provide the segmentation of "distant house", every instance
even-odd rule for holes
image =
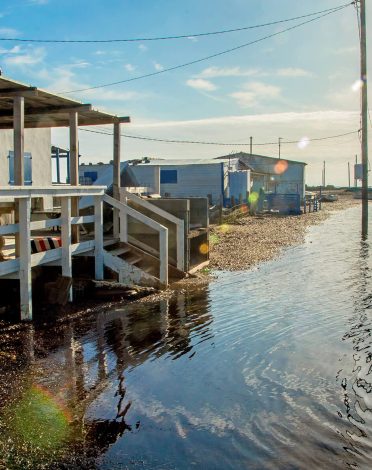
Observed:
[[[234,179],[236,187],[239,179],[235,179],[230,175],[238,171],[239,161],[234,158],[227,158],[222,161],[215,160],[195,160],[191,159],[183,160],[146,160],[140,163],[130,164],[130,168],[135,178],[138,182],[139,186],[151,188],[150,192],[157,193],[164,197],[180,198],[195,197],[208,197],[211,204],[219,204],[221,199],[225,202],[230,196],[230,181]],[[249,189],[249,171],[239,172],[243,177],[239,181],[244,181],[241,192],[243,199],[246,199],[246,194]],[[236,194],[237,201],[240,194]]]
[[[306,163],[287,159],[282,159],[240,152],[227,156],[218,157],[217,160],[224,160],[228,157],[238,159],[240,170],[251,170],[251,191],[258,191],[261,187],[267,192],[282,194],[299,194],[303,198],[305,194],[305,171]]]

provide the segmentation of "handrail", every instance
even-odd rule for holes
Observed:
[[[41,187],[29,186],[13,186],[0,188],[0,199],[5,198],[7,199],[12,198],[21,199],[19,198],[39,197],[48,196],[63,197],[98,196],[103,195],[106,189],[106,186],[74,186],[67,185],[58,187],[50,186]]]
[[[164,226],[149,217],[121,202],[105,194],[104,194],[102,200],[106,203],[119,210],[122,219],[126,219],[128,215],[147,225],[159,233],[159,260],[160,264],[159,271],[159,279],[162,284],[167,285],[168,283],[168,229]],[[121,220],[121,230],[127,231],[127,221]],[[127,238],[127,234],[120,234],[125,235],[124,239]]]
[[[184,271],[184,221],[176,217],[168,212],[136,195],[124,190],[120,192],[127,198],[146,209],[162,217],[167,220],[176,225],[177,239],[177,268]]]

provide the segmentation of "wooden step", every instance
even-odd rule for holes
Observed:
[[[143,259],[141,256],[137,255],[132,255],[127,258],[123,258],[126,262],[134,265],[139,262],[144,260]]]
[[[118,247],[112,250],[109,250],[109,253],[114,256],[120,256],[127,253],[131,251],[131,248],[127,246],[125,247]]]

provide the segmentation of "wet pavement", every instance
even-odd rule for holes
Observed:
[[[172,297],[152,303],[140,303],[109,310],[62,324],[30,326],[19,330],[2,330],[0,336],[0,468],[191,469],[248,469],[372,468],[372,337],[371,243],[360,239],[360,207],[336,213],[321,226],[311,227],[303,245],[289,249],[281,258],[247,272],[221,273],[206,286],[185,286]]]

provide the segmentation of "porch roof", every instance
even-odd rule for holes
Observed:
[[[24,128],[31,128],[68,127],[70,124],[70,112],[78,112],[78,122],[79,126],[97,125],[130,122],[130,117],[121,117],[103,112],[93,108],[91,104],[87,104],[18,82],[2,76],[0,79],[0,129],[13,129],[13,98],[17,96],[23,96],[25,99]]]

